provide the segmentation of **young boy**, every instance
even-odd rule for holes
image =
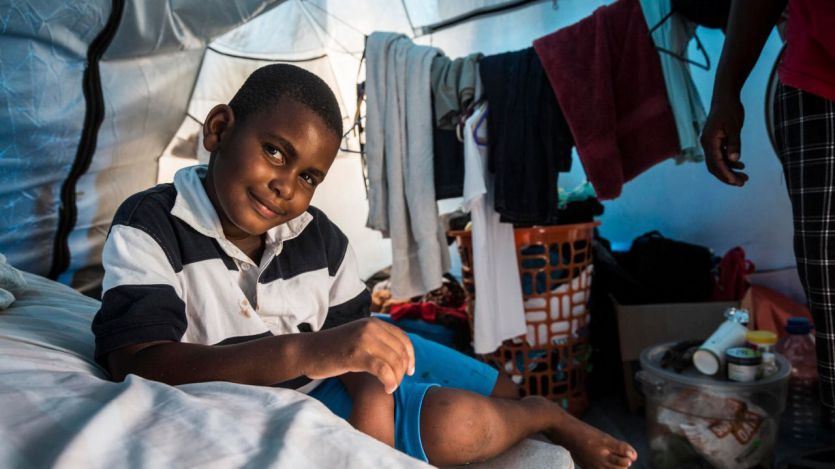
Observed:
[[[519,400],[513,382],[486,365],[440,345],[409,335],[388,323],[368,317],[369,294],[358,276],[354,256],[343,233],[321,212],[308,204],[317,186],[323,181],[338,151],[342,135],[341,116],[334,95],[322,80],[298,67],[278,63],[255,70],[229,104],[212,108],[204,123],[204,147],[212,154],[208,168],[198,166],[178,171],[174,184],[163,184],[128,198],[116,213],[103,253],[105,271],[102,305],[91,326],[96,336],[96,358],[118,381],[131,373],[170,384],[212,381],[291,387],[311,395],[364,431],[413,456],[437,465],[461,464],[493,457],[535,432],[542,432],[568,449],[581,467],[627,467],[637,458],[633,448],[571,417],[559,405],[535,396]]]

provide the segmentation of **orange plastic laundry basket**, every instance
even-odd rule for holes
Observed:
[[[588,333],[589,314],[588,303],[591,288],[593,231],[599,222],[514,229],[520,279],[522,287],[527,329],[527,335],[506,341],[495,353],[480,356],[483,360],[507,372],[525,395],[541,395],[559,403],[575,416],[581,415],[589,404],[585,385],[591,351]],[[449,233],[456,238],[462,262],[462,276],[467,295],[469,321],[472,328],[476,291],[472,271],[472,237],[470,231],[454,231]]]

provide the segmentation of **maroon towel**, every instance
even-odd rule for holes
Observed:
[[[620,195],[623,184],[659,162],[681,152],[674,118],[669,103],[659,58],[653,44],[638,0],[620,0],[613,4],[599,8],[590,16],[577,23],[536,40],[532,43],[541,61],[574,137],[579,156],[589,179],[600,199],[613,199]]]

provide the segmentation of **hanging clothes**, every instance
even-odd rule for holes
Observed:
[[[658,163],[681,152],[675,122],[667,95],[658,54],[648,36],[648,30],[638,0],[620,0],[612,4],[600,7],[585,19],[534,41],[533,45],[543,65],[572,133],[586,173],[600,199],[613,199],[620,195],[623,184]]]
[[[556,224],[558,216],[558,173],[570,170],[573,141],[570,130],[542,67],[540,60],[532,48],[484,57],[479,64],[479,72],[484,88],[484,96],[490,104],[491,116],[488,120],[489,148],[489,171],[495,175],[495,210],[501,214],[501,221],[523,225],[538,225]]]
[[[415,45],[408,37],[401,34],[375,32],[369,36],[366,49],[367,63],[366,83],[367,103],[366,152],[369,186],[368,190],[369,210],[367,226],[381,232],[392,240],[392,267],[391,271],[392,293],[397,297],[411,297],[421,295],[441,286],[443,274],[450,269],[450,261],[445,234],[439,221],[433,181],[432,133],[433,129],[430,86],[430,71],[432,60],[441,52],[436,48]]]
[[[704,153],[699,140],[706,118],[706,113],[700,97],[691,76],[689,66],[686,62],[666,53],[659,53],[661,65],[668,97],[674,117],[682,153],[675,156],[676,162],[680,164],[687,161],[700,162],[704,160]],[[671,0],[640,0],[641,6],[648,28],[657,27],[651,36],[655,46],[671,51],[685,51],[696,30],[696,24],[688,20],[678,13],[674,14],[662,23],[658,23],[671,12]]]
[[[455,131],[436,128],[433,131],[433,163],[435,195],[436,200],[461,197],[463,193],[464,171],[464,154],[463,143],[457,139]]]
[[[454,130],[461,112],[473,101],[475,84],[478,71],[478,60],[483,56],[479,52],[453,60],[444,55],[438,55],[433,59],[431,67],[431,87],[433,98],[435,125],[438,129]]]
[[[477,142],[476,137],[483,142],[487,137],[487,125],[484,121],[488,106],[482,104],[465,123],[464,130],[465,166],[464,203],[470,210],[472,218],[473,277],[476,288],[476,296],[473,327],[473,350],[479,354],[490,353],[496,350],[504,340],[527,334],[513,228],[511,224],[501,223],[499,214],[493,209],[493,178],[486,169],[488,147]]]

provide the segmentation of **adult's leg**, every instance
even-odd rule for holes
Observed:
[[[543,432],[556,443],[568,448],[577,463],[585,469],[598,468],[617,468],[628,467],[637,457],[635,450],[626,443],[619,441],[571,416],[559,405],[539,396],[532,396],[517,400],[487,397],[460,389],[435,387],[428,390],[424,398],[420,419],[420,429],[423,448],[430,463],[440,466],[462,464],[489,459],[503,452],[533,433]]]
[[[835,407],[835,216],[835,106],[835,102],[780,84],[775,102],[775,134],[793,211],[794,229],[794,247],[800,277],[807,295],[809,306],[815,325],[818,370],[820,383],[820,397],[823,404],[831,408]]]

